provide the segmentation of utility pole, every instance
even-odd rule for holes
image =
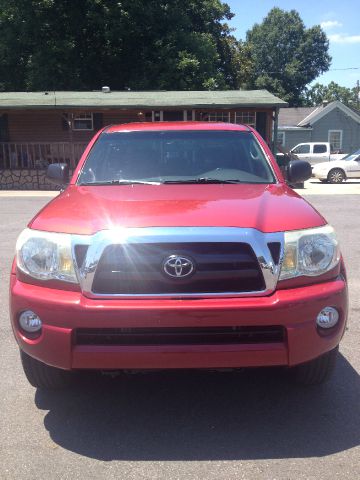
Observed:
[[[360,84],[359,80],[357,80],[356,87],[356,99],[357,109],[359,112],[360,96]]]

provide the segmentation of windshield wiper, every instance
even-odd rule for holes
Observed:
[[[78,185],[83,186],[94,186],[113,185],[130,185],[134,184],[153,185],[160,185],[160,182],[151,181],[131,180],[122,179],[120,180],[101,181],[87,182],[83,182]]]
[[[135,184],[150,185],[171,184],[230,184],[247,183],[240,180],[232,179],[221,179],[205,177],[201,177],[197,178],[189,179],[169,180],[166,180],[162,182],[153,181],[129,180],[124,179],[118,180],[101,181],[87,182],[83,182],[78,185],[82,186],[93,186],[116,185],[131,185]]]
[[[201,178],[186,179],[172,180],[166,180],[162,183],[167,184],[230,184],[245,183],[240,180],[232,179],[222,179],[203,177],[199,177]]]

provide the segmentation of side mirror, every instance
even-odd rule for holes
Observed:
[[[69,183],[69,166],[65,163],[55,163],[49,165],[46,172],[46,178],[48,181],[57,185],[65,185]]]
[[[289,183],[294,184],[303,182],[309,179],[312,175],[312,171],[310,163],[306,161],[300,160],[294,160],[289,162],[286,172],[286,178]]]

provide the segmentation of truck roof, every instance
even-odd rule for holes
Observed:
[[[234,124],[222,122],[186,122],[181,121],[177,122],[142,122],[114,125],[105,128],[104,133],[112,133],[130,131],[153,131],[176,130],[178,131],[183,130],[207,130],[251,131],[248,126],[240,124]]]
[[[304,145],[304,144],[308,145],[323,144],[330,145],[330,142],[322,141],[319,141],[315,142],[302,142],[296,145]]]

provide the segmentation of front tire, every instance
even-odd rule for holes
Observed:
[[[71,384],[72,374],[71,372],[47,365],[31,357],[21,350],[20,351],[20,355],[23,369],[27,379],[32,386],[36,388],[50,390],[65,388]]]
[[[338,355],[338,346],[336,348],[311,361],[305,363],[292,368],[292,372],[294,377],[295,382],[302,385],[312,385],[324,383],[326,381],[330,378],[335,368]]]
[[[328,182],[335,184],[342,183],[345,179],[345,175],[344,171],[338,168],[335,168],[330,171],[327,178]]]

